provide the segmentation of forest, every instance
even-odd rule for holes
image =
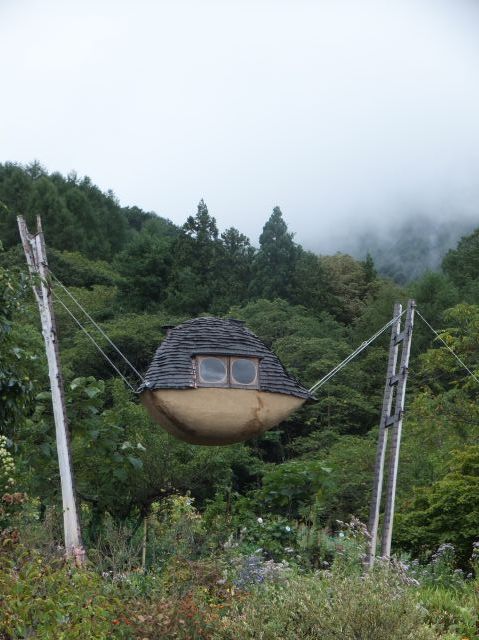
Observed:
[[[408,253],[398,271],[375,265],[374,248],[366,246],[361,260],[344,253],[318,255],[299,246],[278,205],[266,212],[262,234],[254,242],[233,226],[220,233],[214,215],[202,199],[181,225],[137,207],[122,207],[112,192],[103,192],[88,178],[46,172],[38,162],[25,166],[5,162],[0,172],[0,638],[246,638],[400,640],[424,638],[454,640],[479,638],[479,435],[478,382],[453,355],[451,349],[473,373],[479,371],[479,228],[465,235],[441,257],[439,269],[418,274],[408,263],[419,262],[427,238],[409,234]],[[260,438],[226,447],[193,446],[176,440],[151,421],[138,399],[67,312],[65,304],[93,334],[94,328],[67,294],[74,296],[141,374],[166,335],[164,328],[201,315],[241,319],[308,389],[392,318],[393,304],[413,298],[422,315],[439,333],[442,343],[418,316],[415,322],[404,419],[393,542],[393,559],[364,574],[363,560],[389,341],[388,331],[318,391],[317,398]],[[23,215],[32,230],[40,214],[46,239],[62,361],[76,491],[87,558],[87,568],[77,569],[64,562],[60,484],[48,374],[39,320],[17,228],[16,215]],[[107,341],[94,333],[102,348],[135,390],[141,383]]]

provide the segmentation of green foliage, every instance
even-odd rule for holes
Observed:
[[[274,640],[279,637],[288,640],[338,640],[342,638],[354,638],[358,640],[420,640],[433,639],[437,637],[423,622],[423,616],[416,604],[415,595],[402,584],[400,578],[391,572],[379,570],[366,576],[306,576],[296,577],[278,585],[272,584],[257,590],[243,602],[236,600],[221,622],[221,626],[213,637],[218,639],[261,638]]]
[[[196,216],[189,216],[172,248],[174,256],[173,271],[167,293],[166,305],[175,312],[193,314],[198,314],[207,310],[212,303],[214,290],[211,285],[218,273],[218,262],[220,250],[220,243],[215,219],[210,216],[206,205],[202,199],[198,205]]]
[[[116,262],[119,272],[123,277],[120,287],[121,298],[125,306],[140,310],[151,309],[165,300],[167,287],[173,261],[172,248],[172,238],[153,235],[147,229],[141,232],[116,258]]]
[[[308,517],[324,501],[324,497],[331,483],[329,478],[330,470],[317,460],[297,461],[269,466],[264,473],[262,481],[262,488],[258,495],[259,500],[263,502],[266,508],[280,514],[286,513],[291,518]]]
[[[11,443],[6,436],[0,435],[0,494],[4,494],[12,490],[14,484],[15,466],[13,456],[9,450],[9,446]]]
[[[479,229],[476,229],[472,234],[462,237],[456,249],[450,250],[444,258],[442,265],[444,271],[461,291],[472,294],[476,303],[477,301],[477,284],[479,269]]]
[[[173,439],[154,423],[58,302],[56,306],[76,485],[85,541],[97,569],[116,576],[98,585],[99,593],[120,594],[131,623],[123,631],[142,637],[335,637],[382,638],[387,624],[389,637],[431,637],[419,620],[422,611],[436,634],[473,634],[472,587],[450,567],[428,564],[417,575],[424,589],[423,610],[415,608],[421,597],[411,587],[395,590],[404,577],[373,574],[377,585],[389,586],[396,599],[388,604],[369,578],[359,581],[364,541],[348,530],[333,535],[352,514],[367,518],[389,336],[385,335],[317,392],[317,403],[307,405],[282,424],[251,443],[228,447],[195,447]],[[348,255],[318,256],[296,245],[278,207],[264,226],[257,251],[236,227],[220,233],[203,200],[180,229],[167,220],[135,207],[122,208],[111,192],[103,193],[87,178],[47,173],[37,162],[29,166],[0,165],[0,234],[7,251],[0,255],[0,428],[7,462],[14,461],[14,485],[9,484],[9,463],[0,468],[0,482],[6,491],[0,510],[8,547],[18,536],[17,526],[32,546],[51,550],[62,542],[60,489],[51,402],[36,308],[25,279],[15,267],[24,265],[15,218],[21,212],[34,229],[33,213],[42,213],[52,272],[65,284],[142,374],[164,336],[162,327],[201,313],[240,318],[277,354],[290,372],[310,387],[391,318],[393,304],[411,295],[450,347],[475,371],[479,362],[479,332],[477,232],[462,241],[444,260],[444,273],[427,273],[406,288],[377,277],[376,266],[384,274],[384,259],[358,261]],[[424,558],[440,544],[449,540],[457,546],[459,563],[466,571],[478,528],[477,384],[418,319],[415,326],[399,476],[395,549],[408,549]],[[289,585],[242,586],[237,600],[233,578],[244,570],[260,577],[264,563],[282,560],[301,568],[305,576],[288,575]],[[433,252],[435,244],[422,238],[407,245],[411,265],[391,264],[391,275],[406,282],[418,264],[418,251]],[[54,291],[97,336],[102,347],[134,385],[139,382],[104,338],[98,335],[62,289],[54,283]],[[45,632],[21,603],[24,636],[35,631],[38,637],[62,637],[63,622]],[[148,522],[146,576],[139,573],[144,518]],[[60,567],[55,569],[64,609],[73,580],[63,586]],[[311,568],[323,569],[331,561],[333,574],[310,575]],[[81,618],[82,637],[96,636]],[[115,637],[121,624],[113,625],[104,637]],[[49,585],[48,571],[37,578]],[[371,606],[364,600],[359,585],[370,598]],[[46,605],[45,621],[54,614]],[[464,614],[457,600],[465,597]]]
[[[48,252],[49,266],[52,272],[65,286],[72,287],[81,287],[90,288],[96,285],[113,286],[123,281],[118,273],[106,262],[102,260],[91,260],[82,254],[77,252],[59,251],[49,247]]]
[[[323,513],[327,516],[327,523],[333,523],[337,520],[345,521],[354,515],[367,522],[370,495],[375,458],[376,431],[374,430],[371,435],[364,437],[346,435],[339,438],[332,445],[323,460],[324,464],[331,469],[331,483],[324,495]]]
[[[137,230],[148,227],[166,235],[174,235],[176,231],[173,224],[154,215],[145,213],[136,207],[122,209],[111,191],[104,193],[87,178],[79,179],[74,172],[65,178],[58,173],[49,174],[37,163],[24,167],[10,163],[0,165],[0,236],[7,249],[19,242],[16,218],[18,214],[24,215],[30,228],[35,228],[35,215],[41,215],[49,248],[70,252],[79,252],[87,259],[108,261],[125,247]],[[104,281],[94,280],[99,284],[108,284]],[[78,281],[67,284],[80,285]]]
[[[121,316],[117,315],[112,319],[99,324],[113,342],[135,367],[139,372],[144,373],[148,367],[151,357],[161,342],[164,336],[163,325],[171,323],[171,316],[164,314],[153,315],[145,314],[125,313]],[[107,379],[116,374],[111,366],[86,335],[81,332],[76,332],[71,340],[65,341],[65,359],[69,376],[87,376],[91,375],[103,379]],[[133,384],[137,382],[136,377],[111,345],[96,330],[92,329],[93,335],[104,351],[124,375],[131,377]],[[109,302],[107,297],[104,302]]]
[[[302,338],[323,337],[330,336],[338,340],[344,337],[346,333],[345,328],[339,324],[327,313],[323,313],[319,317],[309,312],[307,308],[297,305],[293,305],[284,300],[277,298],[273,300],[260,299],[250,302],[243,306],[233,306],[228,315],[244,320],[249,328],[258,335],[269,348],[273,347],[279,339],[294,336]]]
[[[254,259],[253,266],[253,278],[251,284],[251,292],[255,297],[273,299],[278,297],[288,299],[292,292],[293,278],[299,253],[299,249],[293,240],[293,234],[289,232],[279,207],[275,207],[269,219],[264,226],[259,240],[260,248]]]
[[[452,457],[446,474],[430,486],[417,488],[413,497],[406,505],[406,509],[397,516],[396,537],[403,547],[411,549],[415,554],[429,554],[442,543],[450,541],[456,548],[463,566],[466,564],[472,553],[473,543],[477,537],[477,523],[479,519],[479,446],[470,445],[462,451],[456,451]]]
[[[342,302],[336,296],[333,291],[333,285],[326,270],[323,265],[322,259],[313,253],[297,247],[298,254],[294,269],[292,288],[290,292],[289,297],[292,303],[302,305],[312,310],[319,315],[326,313],[338,314]]]
[[[30,349],[31,345],[28,340],[29,335],[19,336],[14,327],[13,320],[25,299],[27,283],[23,275],[0,267],[0,402],[0,432],[12,436],[16,423],[22,420],[26,412],[30,409],[32,401],[33,385],[31,375],[32,363],[36,357]]]
[[[19,240],[16,216],[20,214],[25,216],[28,211],[30,198],[32,187],[32,180],[27,171],[12,163],[7,163],[0,166],[0,237],[6,249],[16,244]]]
[[[116,287],[109,287],[102,285],[94,285],[90,288],[84,288],[68,287],[68,290],[95,321],[99,323],[113,319],[117,308],[117,302],[118,292]],[[59,300],[63,301],[79,320],[101,340],[102,339],[91,326],[89,321],[80,308],[60,285],[54,284],[53,288],[54,294],[54,306],[56,322],[62,344],[65,348],[74,339],[78,332],[78,325]]]
[[[444,320],[450,327],[440,332],[440,337],[456,355],[463,359],[470,370],[474,371],[479,362],[479,306],[462,303],[444,312]],[[436,341],[440,348],[428,350],[421,358],[422,369],[429,378],[428,382],[434,390],[462,387],[471,392],[477,384],[460,363],[448,349]]]
[[[426,611],[426,622],[443,637],[453,640],[457,638],[463,640],[467,638],[472,640],[478,637],[478,607],[477,584],[469,583],[459,590],[454,590],[442,587],[422,587],[420,593],[421,605]]]
[[[126,638],[131,637],[126,624],[120,620],[123,605],[118,597],[111,593],[98,575],[93,570],[78,570],[65,565],[62,561],[44,558],[36,553],[21,548],[16,550],[15,558],[11,558],[2,553],[0,557],[0,599],[2,607],[0,617],[0,636],[14,640],[33,637],[45,640],[51,640],[95,638],[99,640],[113,638]]]
[[[345,254],[338,253],[332,256],[321,256],[320,261],[321,266],[329,283],[330,289],[336,302],[334,314],[339,321],[349,323],[359,318],[366,306],[368,296],[374,292],[375,282],[372,278],[370,267]]]
[[[232,227],[221,234],[219,255],[217,267],[218,271],[217,283],[213,307],[222,311],[247,299],[248,295],[248,289],[251,278],[253,257],[255,252],[247,237],[236,229]]]

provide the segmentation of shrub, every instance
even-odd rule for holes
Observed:
[[[286,582],[257,589],[243,602],[233,604],[229,613],[222,618],[213,637],[217,639],[252,639],[273,640],[280,638],[287,640],[389,640],[431,640],[437,637],[433,631],[425,625],[423,619],[424,613],[418,605],[415,591],[403,584],[397,574],[382,567],[365,576],[340,576],[327,573],[290,579]]]
[[[466,638],[474,639],[479,637],[479,605],[478,594],[474,592],[477,587],[471,582],[467,582],[461,592],[443,587],[426,586],[420,590],[421,603],[426,611],[426,621],[440,633],[454,633],[459,634],[461,639]]]
[[[0,556],[0,637],[10,640],[34,637],[40,640],[69,640],[91,638],[98,640],[131,637],[127,620],[118,618],[123,607],[119,599],[109,592],[107,587],[96,573],[88,570],[78,570],[60,560],[46,560],[37,553],[30,553],[18,545],[16,553],[7,555],[3,552]]]

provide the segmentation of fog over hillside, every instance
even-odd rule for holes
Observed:
[[[408,282],[418,277],[427,270],[439,270],[444,257],[449,249],[455,248],[460,238],[479,227],[479,215],[457,217],[453,215],[448,219],[435,218],[431,215],[418,212],[387,221],[380,225],[376,224],[352,226],[353,232],[348,233],[344,228],[344,235],[339,234],[324,238],[318,243],[305,242],[315,251],[324,254],[340,252],[348,253],[362,260],[369,253],[373,258],[377,269],[381,274],[392,278],[400,283]]]

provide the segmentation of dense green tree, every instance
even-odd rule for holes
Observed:
[[[302,305],[320,314],[324,311],[337,315],[341,305],[340,301],[333,292],[329,276],[321,261],[320,257],[311,252],[304,250],[298,246],[298,256],[296,262],[292,280],[292,287],[290,297],[291,302]]]
[[[446,255],[443,260],[442,267],[445,273],[460,290],[462,294],[467,296],[467,300],[473,302],[479,302],[479,229],[476,229],[472,234],[462,237],[456,249],[451,249]]]
[[[410,289],[412,296],[416,301],[419,308],[429,321],[440,327],[444,311],[456,305],[460,300],[459,292],[451,280],[442,273],[428,271],[418,280],[411,285]]]
[[[318,316],[303,306],[295,305],[279,298],[274,300],[268,300],[262,299],[249,302],[245,305],[232,307],[228,315],[244,320],[249,327],[271,348],[281,338],[294,335],[298,337],[309,338],[326,336],[341,340],[346,334],[346,330],[326,312]]]
[[[25,216],[31,229],[36,229],[35,215],[41,215],[48,246],[61,250],[79,251],[90,258],[101,258],[107,261],[116,253],[122,249],[128,240],[128,219],[111,192],[104,193],[87,178],[79,179],[74,173],[65,178],[59,173],[48,174],[37,162],[24,167],[10,163],[0,166],[0,233],[6,249],[19,242],[16,217],[20,214]]]
[[[151,212],[145,212],[138,207],[134,206],[132,207],[124,207],[122,211],[126,218],[128,222],[129,227],[134,230],[138,232],[142,230],[146,222],[155,218],[155,214]]]
[[[324,504],[325,495],[330,488],[332,483],[330,475],[331,470],[318,460],[310,459],[290,461],[277,465],[269,465],[265,468],[262,480],[262,487],[257,496],[258,500],[274,513],[285,514],[289,517],[310,519],[314,512]]]
[[[49,247],[47,250],[47,256],[50,270],[63,285],[70,287],[83,287],[88,288],[98,285],[115,286],[121,283],[122,279],[117,270],[111,266],[108,262],[101,260],[90,260],[81,253],[75,252],[60,251]],[[22,251],[21,260],[25,259]]]
[[[332,293],[339,304],[335,309],[335,316],[341,322],[348,324],[358,319],[367,306],[368,299],[374,294],[377,284],[377,280],[371,280],[371,272],[369,267],[346,254],[337,253],[331,256],[321,256],[320,261],[321,265],[324,270]]]
[[[29,211],[28,205],[33,184],[31,177],[20,167],[10,162],[0,166],[0,237],[5,248],[9,248],[19,242],[19,237],[16,219],[16,215],[21,215],[26,216]]]
[[[119,285],[120,297],[125,307],[140,311],[153,308],[165,300],[167,288],[173,261],[172,250],[172,240],[167,237],[161,237],[142,231],[117,257],[115,261],[118,271],[123,277]]]
[[[202,199],[198,205],[196,216],[189,216],[182,228],[181,232],[173,246],[174,261],[172,271],[171,281],[168,288],[166,304],[174,312],[194,315],[208,310],[214,298],[216,279],[219,275],[219,262],[221,246],[219,239],[219,234],[214,217],[210,216],[206,205]]]
[[[175,318],[164,313],[146,314],[122,313],[111,320],[101,323],[103,329],[114,343],[140,373],[144,374],[155,351],[164,337],[163,325],[174,323]],[[64,341],[65,367],[69,377],[86,376],[94,376],[98,378],[105,379],[115,376],[115,372],[85,334],[78,331],[71,340]],[[99,334],[91,328],[93,334],[108,356],[126,376],[130,378],[132,383],[139,386],[140,382],[137,377],[125,363],[112,346]]]
[[[477,539],[477,524],[479,520],[479,446],[470,446],[461,451],[456,451],[451,458],[445,476],[429,486],[417,489],[413,497],[403,505],[404,510],[398,515],[395,535],[397,540],[403,547],[411,549],[415,554],[429,555],[441,544],[446,542],[454,544],[459,553],[460,559],[465,567],[471,555],[473,542]]]
[[[54,247],[64,250],[70,250],[81,249],[83,237],[77,239],[75,220],[72,213],[68,209],[65,204],[53,182],[43,175],[34,182],[28,204],[27,221],[33,230],[36,226],[34,220],[34,216],[41,216],[43,229],[46,236]]]
[[[218,276],[214,294],[213,308],[223,311],[233,305],[242,303],[248,297],[248,288],[250,283],[254,250],[248,238],[232,226],[221,234],[220,243],[218,250],[217,270]]]
[[[371,257],[361,262],[345,254],[318,256],[296,245],[278,207],[264,226],[258,252],[236,227],[221,234],[203,201],[180,229],[165,219],[135,207],[121,207],[111,192],[104,193],[87,178],[49,174],[38,163],[27,167],[0,164],[0,233],[8,250],[0,258],[0,428],[15,440],[16,462],[24,488],[44,506],[59,503],[59,483],[50,397],[37,310],[27,285],[14,268],[25,264],[19,243],[15,216],[22,212],[34,229],[34,213],[42,213],[51,268],[142,374],[165,334],[161,327],[203,313],[240,317],[280,357],[286,368],[309,388],[390,319],[394,302],[416,297],[419,307],[449,345],[475,372],[479,364],[479,314],[475,255],[477,239],[470,235],[444,260],[444,273],[428,273],[406,288],[377,276]],[[151,422],[137,400],[117,379],[114,371],[57,301],[56,308],[77,485],[92,537],[107,512],[118,520],[144,515],[152,502],[174,492],[191,492],[200,510],[216,493],[229,503],[256,500],[263,509],[305,520],[314,503],[323,524],[334,526],[334,519],[357,515],[366,518],[388,349],[389,331],[318,391],[316,403],[309,404],[261,438],[237,447],[213,448],[193,447],[172,439]],[[452,452],[457,449],[472,455],[477,442],[477,383],[418,319],[415,326],[398,490],[399,523],[398,542],[412,550],[425,550],[452,535],[441,504],[453,514],[456,541],[465,551],[470,542],[470,519],[478,515],[452,502],[475,499],[475,477]],[[92,327],[58,283],[53,290],[78,315],[134,386],[139,383],[112,347]],[[317,501],[317,469],[332,469]],[[425,248],[421,242],[410,245],[408,257]]]
[[[89,178],[85,178],[77,185],[85,194],[96,212],[100,231],[96,252],[93,257],[101,257],[107,260],[122,249],[128,237],[127,230],[127,222],[113,193],[109,191],[105,194],[98,187],[93,184]]]
[[[374,261],[370,253],[368,252],[365,259],[362,264],[363,264],[365,276],[366,283],[372,283],[377,277],[377,271],[375,267]]]
[[[270,217],[264,226],[259,240],[260,246],[253,263],[253,277],[251,283],[251,292],[254,297],[273,299],[277,297],[287,299],[292,295],[294,275],[299,254],[298,246],[293,242],[293,234],[289,232],[279,207],[275,207]]]
[[[36,368],[35,363],[39,336],[30,329],[19,332],[14,324],[14,320],[26,298],[28,284],[26,278],[22,274],[0,267],[0,434],[13,437],[32,405],[33,397],[33,381]]]
[[[100,235],[99,222],[94,210],[83,191],[75,187],[67,190],[64,197],[65,204],[67,208],[71,213],[74,219],[75,245],[76,250],[81,252],[85,255],[92,258],[99,255],[98,248],[98,236]]]
[[[109,287],[102,285],[94,285],[90,288],[76,287],[68,287],[68,291],[96,322],[104,322],[113,320],[118,312],[118,291],[116,287]],[[79,306],[75,304],[64,289],[55,283],[53,287],[54,295],[54,306],[57,328],[62,348],[66,348],[73,340],[79,331],[78,325],[67,310],[59,301],[63,301],[80,321],[88,325],[88,330],[95,331]],[[32,305],[32,310],[37,313],[36,305]]]
[[[327,524],[334,526],[336,520],[349,521],[352,516],[360,518],[363,522],[367,522],[369,514],[369,506],[375,459],[377,430],[375,429],[367,437],[360,437],[347,435],[337,439],[322,459],[325,466],[331,469],[332,482],[329,491],[324,494],[323,516]],[[316,457],[319,452],[315,452]]]

